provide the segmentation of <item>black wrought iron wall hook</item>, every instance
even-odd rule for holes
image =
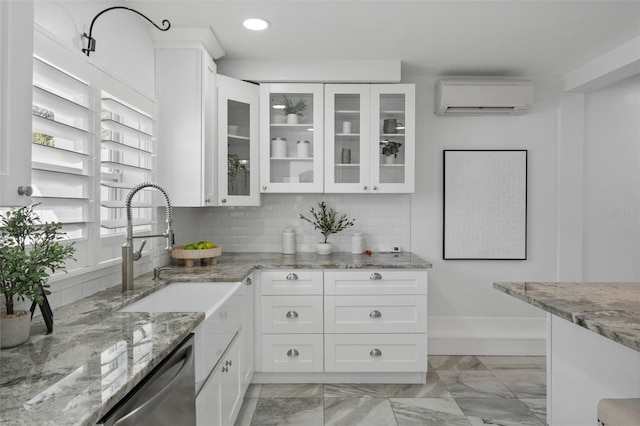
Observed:
[[[122,6],[115,6],[106,9],[97,14],[93,19],[91,23],[88,36],[85,31],[82,35],[82,39],[87,39],[86,46],[81,50],[88,56],[90,56],[90,52],[94,52],[96,40],[92,36],[92,32],[94,24],[98,17],[99,17],[106,12],[116,9],[122,9],[130,11],[135,13],[139,15],[145,19],[159,30],[161,31],[165,31],[169,30],[171,26],[170,22],[166,19],[162,21],[162,26],[159,26],[146,16],[140,12],[130,8]]]

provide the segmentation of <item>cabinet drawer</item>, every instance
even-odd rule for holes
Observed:
[[[427,294],[427,271],[416,270],[368,269],[369,270],[347,271],[326,271],[324,275],[325,287],[325,294],[342,295],[358,295],[367,294],[376,295],[409,294]]]
[[[323,299],[321,295],[299,295],[297,296],[262,296],[261,300],[262,304],[262,333],[323,333]]]
[[[289,335],[285,334],[266,334],[262,336],[262,372],[323,372],[323,334],[293,334]]]
[[[343,296],[327,295],[325,299],[325,306],[324,329],[326,333],[427,333],[427,296],[423,295],[351,296]]]
[[[263,295],[295,295],[309,294],[323,295],[323,270],[305,270],[296,269],[291,270],[265,271],[261,273],[261,286]]]
[[[325,334],[325,372],[426,372],[427,366],[427,334],[369,334],[365,335],[353,334]]]

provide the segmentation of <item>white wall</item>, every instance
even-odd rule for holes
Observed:
[[[640,73],[593,93],[586,94],[585,101],[584,180],[584,222],[583,226],[584,240],[584,280],[589,281],[640,281]]]

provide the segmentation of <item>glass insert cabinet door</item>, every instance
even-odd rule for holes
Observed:
[[[261,84],[260,89],[261,155],[260,192],[323,192],[323,84]]]
[[[415,168],[415,86],[407,84],[391,84],[389,85],[371,85],[370,95],[371,99],[371,140],[370,151],[371,173],[370,178],[371,192],[390,193],[396,193],[400,192],[409,193],[414,192]]]
[[[259,123],[258,119],[259,97],[259,87],[253,84],[218,75],[217,79],[218,95],[218,139],[219,143],[218,154],[218,161],[220,173],[218,179],[218,206],[260,206],[259,174],[253,171],[258,170],[259,158]]]
[[[369,176],[370,172],[370,110],[369,85],[363,84],[326,84],[325,89],[325,133],[326,137],[325,154],[325,192],[363,193],[370,192]]]

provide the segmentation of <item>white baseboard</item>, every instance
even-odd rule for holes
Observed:
[[[485,317],[428,317],[429,355],[546,355],[546,318],[541,311],[541,318],[507,318]]]

